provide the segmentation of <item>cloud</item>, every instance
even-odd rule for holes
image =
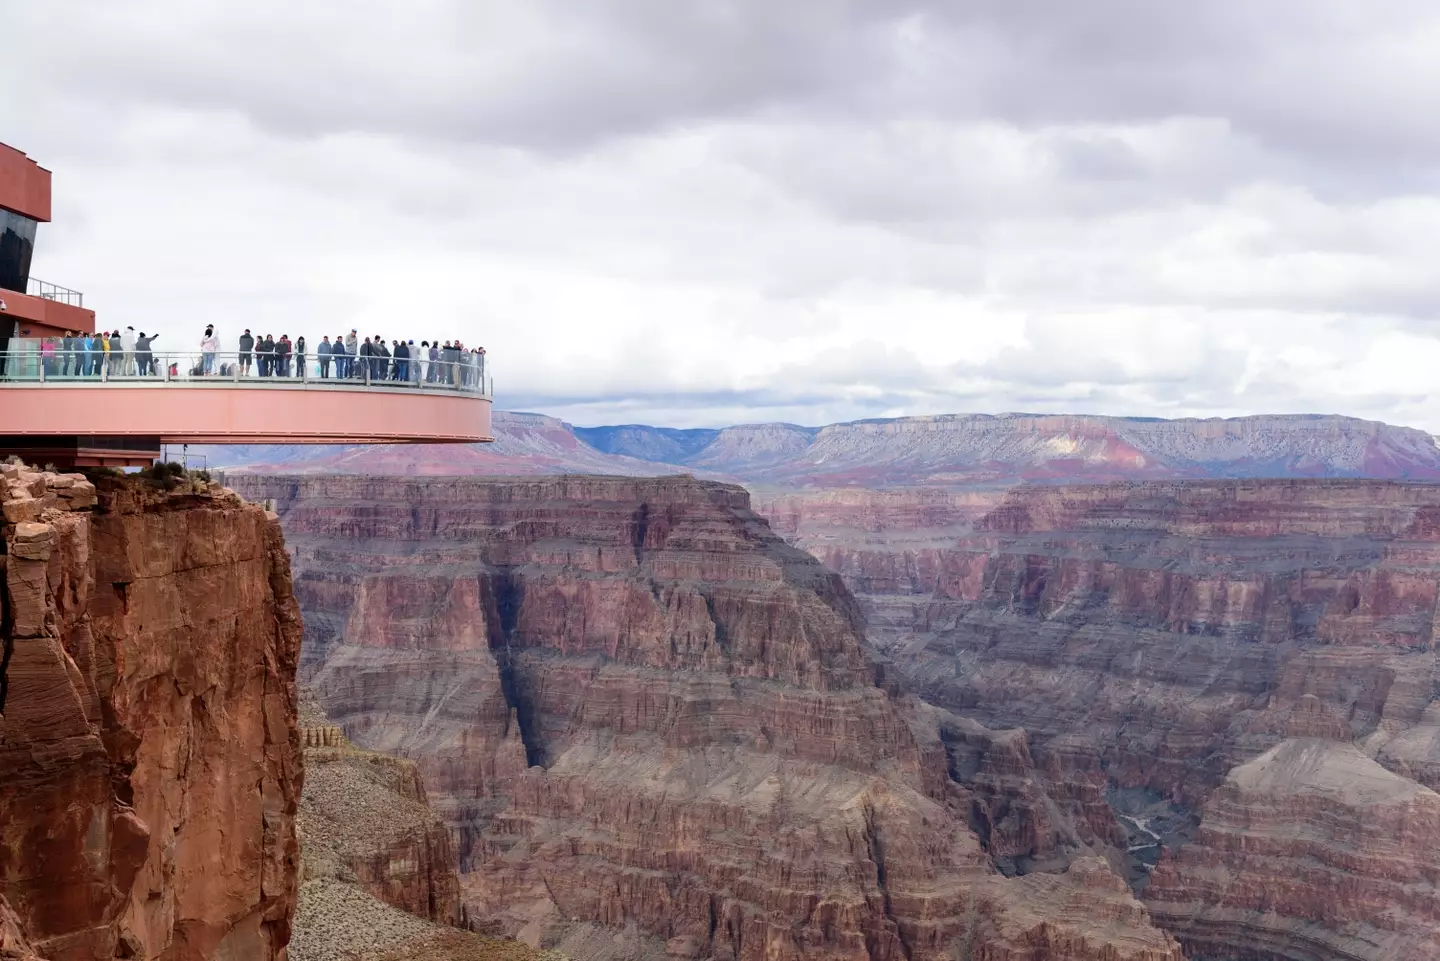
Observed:
[[[1440,135],[1425,121],[1440,103],[1440,10],[1414,0],[1372,3],[1222,0],[1186,8],[1140,0],[939,2],[656,0],[305,3],[144,0],[126,6],[0,1],[11,34],[6,71],[24,79],[24,96],[0,98],[0,131],[56,173],[56,219],[38,238],[35,274],[84,291],[105,325],[161,330],[160,346],[191,349],[207,321],[232,338],[244,327],[316,338],[353,327],[422,339],[459,337],[488,348],[502,402],[590,423],[646,421],[693,427],[775,419],[807,423],[914,413],[1018,409],[1171,415],[1233,414],[1273,410],[1351,413],[1440,430],[1440,393],[1428,376],[1440,347],[1440,288],[1432,263],[1440,238]]]

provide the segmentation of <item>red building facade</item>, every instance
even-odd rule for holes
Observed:
[[[0,299],[6,306],[0,313],[0,352],[5,351],[11,338],[60,336],[66,330],[89,333],[95,330],[95,312],[83,307],[83,294],[39,280],[31,275],[31,261],[41,226],[51,220],[51,173],[15,148],[0,143]]]

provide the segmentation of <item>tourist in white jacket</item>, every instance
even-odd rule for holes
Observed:
[[[121,335],[121,347],[124,352],[123,357],[121,373],[125,375],[134,375],[137,371],[136,358],[135,354],[137,337],[133,326],[128,326]]]
[[[215,332],[213,325],[207,325],[204,335],[200,343],[202,350],[202,370],[205,375],[213,374],[215,358],[219,345],[219,339]]]

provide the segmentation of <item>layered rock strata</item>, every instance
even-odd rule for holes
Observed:
[[[1083,747],[1069,753],[1058,743],[1036,762],[1025,730],[991,730],[971,720],[927,706],[919,711],[936,719],[936,730],[945,749],[949,775],[960,786],[969,804],[969,824],[999,869],[1008,875],[1061,870],[1078,856],[1104,857],[1118,871],[1126,873],[1132,868],[1125,852],[1128,838],[1106,798],[1107,777],[1091,751]]]
[[[1440,955],[1440,795],[1379,765],[1353,745],[1317,739],[1288,740],[1234,770],[1210,800],[1195,841],[1166,857],[1154,872],[1146,893],[1151,910],[1182,939],[1193,958],[1241,958],[1262,961],[1313,961],[1318,958],[1363,961],[1428,961]]]
[[[6,464],[0,471],[5,553],[0,559],[0,639],[0,942],[7,951],[24,939],[38,956],[57,961],[121,957],[170,959],[283,958],[296,898],[295,814],[302,781],[294,683],[302,631],[280,529],[273,516],[212,484],[103,476],[55,475]]]
[[[1123,883],[1099,859],[1079,858],[1065,872],[1004,879],[967,825],[974,798],[947,773],[947,749],[934,716],[887,693],[883,671],[864,647],[857,608],[838,578],[772,534],[737,488],[688,479],[567,478],[409,482],[398,478],[251,478],[239,481],[252,495],[275,499],[295,551],[308,632],[305,668],[329,715],[360,745],[413,758],[458,844],[467,906],[528,941],[600,957],[591,937],[598,926],[632,941],[626,956],[920,959],[1179,961],[1180,948],[1152,926]]]
[[[772,498],[763,505],[799,544],[842,574],[868,615],[871,638],[926,699],[1001,731],[1020,729],[1038,776],[997,787],[996,798],[1027,798],[1003,830],[1004,843],[1043,863],[1047,825],[1037,793],[1075,823],[1100,825],[1055,791],[1082,781],[1042,775],[1069,767],[1092,772],[1130,830],[1131,876],[1156,907],[1159,921],[1187,939],[1199,957],[1328,961],[1381,957],[1392,922],[1413,939],[1426,915],[1384,906],[1433,896],[1427,877],[1406,875],[1395,891],[1380,893],[1359,863],[1334,855],[1312,870],[1287,869],[1290,858],[1304,859],[1303,839],[1338,831],[1326,844],[1339,849],[1357,841],[1324,807],[1271,797],[1243,817],[1234,813],[1232,775],[1289,738],[1322,738],[1370,757],[1401,779],[1440,789],[1440,701],[1435,700],[1437,600],[1440,596],[1440,487],[1368,481],[1235,481],[1034,488],[977,496],[990,504],[962,503],[946,492],[821,492]],[[1164,845],[1179,853],[1160,888],[1145,887],[1148,870]],[[1193,863],[1185,840],[1200,816],[1210,841],[1198,841]],[[1199,911],[1209,928],[1184,920]],[[1375,941],[1354,931],[1373,924]]]
[[[791,538],[841,574],[868,614],[870,637],[930,701],[996,728],[1024,728],[1037,759],[1058,743],[1065,752],[1086,751],[1101,759],[1113,781],[1196,804],[1233,769],[1288,737],[1306,735],[1361,740],[1396,769],[1439,787],[1431,675],[1440,579],[1440,486],[1361,481],[1237,481],[1017,489],[999,497],[989,508],[935,525],[918,509],[908,521],[891,506],[892,525],[877,531],[834,519],[834,508],[811,504],[799,521],[789,509]]]

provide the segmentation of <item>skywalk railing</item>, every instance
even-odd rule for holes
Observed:
[[[11,385],[115,385],[276,388],[411,390],[429,392],[464,392],[488,397],[493,395],[493,383],[485,356],[461,352],[437,361],[372,357],[295,355],[225,352],[64,351],[29,347],[0,354],[0,387]]]
[[[32,277],[28,279],[26,295],[54,301],[76,307],[83,307],[83,293]]]

